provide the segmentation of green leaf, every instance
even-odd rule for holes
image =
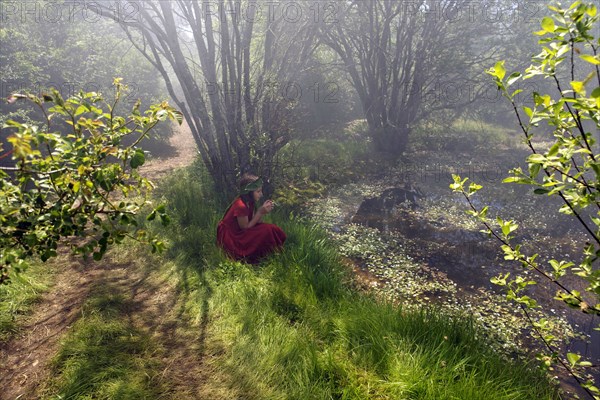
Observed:
[[[161,222],[163,226],[167,226],[169,225],[171,221],[169,216],[166,214],[160,214]]]
[[[263,181],[262,178],[258,178],[258,179],[246,185],[242,190],[240,194],[243,194],[252,192],[259,189],[263,185]]]
[[[552,157],[550,156],[554,156],[558,153],[559,148],[560,150],[561,144],[560,142],[556,142],[548,151],[547,156]]]
[[[522,296],[516,299],[519,303],[526,305],[529,308],[537,308],[538,305],[536,300],[533,299],[528,296]]]
[[[514,72],[508,77],[506,85],[509,86],[511,85],[521,77],[521,73],[517,72]]]
[[[512,183],[523,184],[527,184],[531,183],[531,180],[527,178],[521,177],[511,176],[511,177],[504,178],[502,182],[505,183]]]
[[[504,65],[505,61],[504,60],[502,61],[498,61],[495,65],[493,69],[493,75],[497,77],[501,80],[503,79],[506,73],[506,71]]]
[[[592,92],[590,96],[593,98],[600,98],[600,87],[596,87],[598,88],[595,88]]]
[[[584,82],[578,81],[573,81],[569,83],[571,84],[571,86],[576,93],[580,94],[585,95],[585,87]]]
[[[153,210],[147,217],[146,219],[149,221],[153,221],[156,217],[156,210]]]
[[[486,218],[489,207],[487,206],[486,206],[482,208],[482,209],[479,213],[479,217],[483,219],[485,219]]]
[[[489,280],[493,283],[499,286],[505,286],[507,285],[507,281],[510,275],[510,273],[506,273],[505,275],[498,275],[497,277],[493,277]]]
[[[546,157],[544,155],[540,154],[532,154],[526,158],[529,163],[540,164],[541,164],[547,161]]]
[[[581,358],[581,356],[577,354],[573,353],[567,353],[567,358],[572,367],[576,365],[577,363]]]
[[[555,25],[554,20],[550,17],[544,17],[541,22],[541,26],[544,31],[551,33],[555,31]]]
[[[85,105],[79,105],[74,114],[76,116],[82,114],[87,111],[87,107],[86,109]]]
[[[580,58],[586,61],[595,65],[600,65],[600,59],[591,55],[584,54],[586,55],[581,55]]]
[[[522,90],[524,89],[518,89],[514,91],[510,96],[512,98],[513,98],[518,94],[524,91]]]
[[[143,165],[145,161],[145,156],[143,150],[139,149],[136,149],[135,152],[130,161],[130,166],[134,169],[135,169]]]
[[[499,217],[497,217],[497,221],[501,229],[504,236],[507,236],[518,228],[518,224],[517,224],[512,221],[504,221]],[[505,252],[507,252],[507,249],[504,249]],[[507,245],[508,249],[511,249],[508,247]]]
[[[541,168],[541,164],[529,164],[529,169],[530,177],[535,178],[539,173]],[[533,181],[531,180],[527,182],[529,183],[533,183]]]
[[[550,190],[549,189],[537,188],[534,191],[534,193],[539,195],[544,194],[546,194],[550,192]]]
[[[475,193],[481,189],[482,187],[482,186],[477,184],[473,182],[469,185],[468,191],[470,195],[471,194]]]

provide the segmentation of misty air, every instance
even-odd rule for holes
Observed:
[[[462,0],[2,0],[0,10],[0,399],[294,399],[519,400],[600,399],[600,13],[594,1]]]

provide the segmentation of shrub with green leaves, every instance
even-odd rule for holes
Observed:
[[[542,19],[541,30],[534,33],[540,36],[541,52],[532,58],[533,63],[524,73],[516,72],[507,75],[504,61],[498,62],[486,72],[493,77],[499,89],[512,105],[525,142],[531,154],[527,158],[528,169],[514,168],[504,182],[533,186],[535,194],[560,198],[563,204],[557,211],[571,216],[580,223],[587,235],[581,238],[581,255],[570,259],[541,261],[538,254],[528,255],[522,245],[514,243],[518,224],[514,221],[498,218],[494,221],[487,217],[488,207],[477,209],[471,198],[482,187],[455,175],[451,188],[463,194],[472,209],[468,212],[484,224],[488,233],[500,241],[505,259],[517,261],[523,268],[556,285],[557,291],[555,298],[584,313],[600,317],[600,270],[597,265],[600,254],[600,156],[597,149],[595,136],[600,130],[600,37],[596,37],[600,27],[597,5],[576,1],[568,7],[549,6],[553,14]],[[532,330],[548,348],[548,354],[539,356],[546,368],[559,364],[573,375],[591,398],[600,399],[600,389],[586,369],[592,367],[591,363],[582,359],[581,355],[573,353],[560,354],[562,339],[549,334],[548,321],[542,319],[538,321],[531,320]],[[528,295],[527,288],[537,282],[529,276],[512,276],[507,273],[494,278],[493,282],[506,288],[508,298],[518,303],[529,318],[528,309],[542,306]],[[531,92],[533,105],[519,108],[515,97],[523,90],[514,88],[518,82],[533,78],[542,78],[549,83],[548,93]],[[583,278],[586,288],[585,293],[570,287],[574,275]]]
[[[181,114],[165,102],[151,106],[142,114],[139,100],[127,117],[117,116],[114,111],[126,88],[120,80],[115,79],[115,98],[109,103],[96,92],[82,93],[64,100],[57,90],[38,96],[31,94],[12,94],[8,102],[23,100],[32,102],[41,110],[46,119],[39,126],[10,120],[2,127],[12,148],[4,150],[0,142],[0,157],[12,156],[13,166],[0,168],[0,283],[7,281],[10,273],[19,271],[25,266],[28,258],[37,255],[44,261],[57,255],[57,248],[63,238],[78,238],[70,243],[76,252],[100,259],[110,245],[121,242],[127,235],[149,242],[154,252],[161,249],[162,243],[137,227],[137,214],[146,203],[144,196],[153,185],[137,172],[145,161],[145,153],[137,146],[159,122],[168,119],[182,120]],[[163,206],[151,211],[150,218],[160,217],[167,222]],[[135,139],[131,145],[123,146],[121,141],[132,134]]]

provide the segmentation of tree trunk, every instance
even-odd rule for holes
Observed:
[[[117,21],[127,33],[134,46],[161,72],[170,94],[188,121],[203,161],[212,177],[218,190],[232,194],[237,193],[237,181],[242,173],[250,172],[263,176],[267,181],[272,171],[268,168],[277,152],[289,139],[291,128],[286,124],[289,119],[289,102],[280,96],[267,98],[261,83],[271,78],[280,79],[279,84],[284,83],[302,68],[305,59],[290,56],[290,54],[306,54],[306,49],[312,47],[313,29],[306,27],[311,23],[299,24],[282,23],[283,15],[265,21],[255,17],[254,12],[260,8],[256,0],[241,2],[226,0],[203,2],[195,0],[173,0],[169,1],[149,0],[119,0],[106,7],[100,1],[94,10]],[[124,20],[117,10],[124,9],[126,4],[129,9],[133,4],[138,12],[136,20]],[[234,12],[228,12],[238,7],[242,8]]]
[[[373,128],[369,128],[370,135],[373,140],[375,150],[384,153],[386,153],[396,158],[401,155],[405,151],[407,147],[410,130],[408,127],[398,127],[387,124],[383,126]]]

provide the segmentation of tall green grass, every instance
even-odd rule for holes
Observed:
[[[52,267],[42,263],[34,261],[26,270],[20,273],[11,274],[10,284],[0,285],[0,342],[8,341],[19,330],[19,324],[31,311],[36,302],[40,300],[42,295],[48,288],[52,281]]]
[[[129,400],[159,398],[160,388],[153,379],[159,372],[159,361],[156,356],[158,350],[149,334],[142,331],[133,325],[127,311],[132,308],[131,301],[118,286],[109,282],[98,282],[82,307],[82,315],[70,329],[62,341],[58,354],[54,358],[52,363],[53,375],[51,382],[47,383],[43,398],[54,399],[104,399],[108,400],[125,399]]]
[[[162,233],[168,236],[171,246],[168,256],[177,260],[180,296],[184,299],[183,311],[195,318],[203,333],[221,341],[226,352],[222,357],[221,367],[231,376],[231,385],[248,398],[265,399],[558,399],[556,391],[533,365],[511,360],[493,352],[479,333],[476,324],[466,316],[445,315],[433,309],[393,305],[353,291],[347,283],[352,278],[340,262],[335,249],[321,230],[302,218],[290,218],[283,209],[270,217],[289,234],[284,251],[269,258],[258,267],[228,260],[215,246],[215,229],[224,207],[222,202],[215,201],[208,180],[195,170],[188,170],[175,176],[165,184],[163,194],[173,213],[174,224]]]
[[[178,298],[176,314],[195,324],[197,343],[189,343],[195,348],[210,352],[234,392],[251,399],[558,399],[557,392],[534,366],[508,359],[492,351],[472,320],[465,316],[445,315],[433,309],[411,305],[394,305],[351,290],[351,276],[324,232],[308,221],[280,210],[269,217],[289,234],[284,251],[255,266],[229,260],[215,245],[216,226],[228,202],[215,196],[206,174],[198,166],[179,172],[161,185],[160,193],[169,204],[173,224],[166,228],[155,226],[167,239],[170,248],[163,258],[164,270],[176,284]],[[155,399],[169,392],[169,383],[156,378],[161,370],[161,345],[131,322],[131,300],[118,285],[100,281],[84,304],[81,318],[71,327],[54,359],[52,381],[45,385],[44,398]]]

